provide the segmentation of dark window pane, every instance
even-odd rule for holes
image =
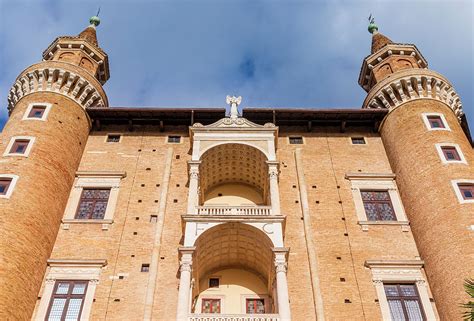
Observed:
[[[57,281],[51,299],[47,314],[45,319],[49,321],[55,320],[60,321],[75,321],[79,320],[87,288],[88,281],[84,281]]]
[[[168,136],[168,143],[180,143],[181,137],[182,136]]]
[[[11,183],[12,180],[9,178],[0,178],[0,195],[6,195],[9,187]]]
[[[440,116],[429,116],[427,117],[430,124],[431,128],[445,128],[444,124]]]
[[[29,140],[25,140],[17,139],[19,140],[15,140],[10,151],[10,153],[23,154],[26,152],[26,149],[29,143]]]
[[[33,106],[28,115],[28,118],[42,118],[46,108],[45,106]]]
[[[303,138],[300,136],[296,136],[298,137],[289,137],[289,143],[292,144],[303,144]]]
[[[441,148],[445,157],[446,160],[461,160],[460,156],[455,147],[448,147],[446,146]]]
[[[421,321],[425,320],[425,317],[422,308],[421,302],[415,284],[384,284],[385,292],[389,306],[392,320]]]
[[[84,189],[82,193],[81,197],[76,214],[75,219],[103,219],[105,214],[110,193],[110,189]]]
[[[459,188],[463,197],[463,199],[467,200],[471,200],[474,199],[474,184],[458,184]]]
[[[120,142],[120,137],[122,136],[118,135],[108,135],[107,138],[107,142]]]
[[[365,138],[363,137],[351,137],[352,144],[365,144],[366,142],[365,143]]]
[[[218,288],[219,286],[219,279],[217,278],[210,278],[209,281],[209,287],[212,288]]]

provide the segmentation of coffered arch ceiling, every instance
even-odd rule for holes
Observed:
[[[269,237],[262,231],[252,226],[241,223],[226,223],[215,226],[203,233],[195,242],[196,249],[193,264],[193,270],[197,279],[227,268],[233,268],[242,269],[253,272],[257,275],[268,285],[268,280],[273,277],[272,273],[273,269],[273,255],[272,250],[273,244]]]
[[[219,185],[227,183],[234,183],[245,184],[253,187],[264,197],[267,186],[268,167],[265,154],[256,148],[242,144],[231,143],[218,145],[210,149],[203,154],[201,158],[200,171],[200,184],[201,194],[204,196],[213,188]]]

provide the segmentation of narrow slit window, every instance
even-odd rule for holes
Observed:
[[[75,218],[78,219],[103,219],[105,214],[110,194],[110,189],[84,189],[81,195],[81,197]]]
[[[44,115],[46,110],[46,106],[36,105],[32,107],[28,115],[28,118],[31,118],[42,119]]]
[[[107,140],[105,141],[112,143],[116,143],[120,142],[120,140],[121,136],[117,134],[109,134],[111,135],[107,135]]]
[[[12,180],[11,178],[4,178],[0,177],[0,195],[7,195],[8,190],[10,187]]]
[[[289,139],[289,143],[292,144],[303,144],[303,137],[301,136],[290,136]]]
[[[432,116],[427,116],[428,121],[430,125],[430,127],[435,129],[438,128],[446,128],[446,127],[441,117],[442,116],[434,115],[430,115]]]
[[[56,281],[46,316],[46,320],[80,320],[87,288],[88,281]]]
[[[396,221],[396,217],[390,197],[388,191],[361,191],[362,200],[368,221]]]
[[[441,148],[445,158],[448,161],[460,161],[461,159],[461,158],[456,148],[451,146],[443,146]]]
[[[168,136],[168,143],[180,143],[181,141],[181,136]]]
[[[351,137],[351,140],[352,144],[357,145],[366,144],[365,138],[363,137]]]
[[[30,141],[31,140],[23,139],[16,139],[13,144],[9,152],[11,154],[25,154],[27,150],[28,145]]]

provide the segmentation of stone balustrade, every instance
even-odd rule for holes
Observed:
[[[271,206],[197,206],[197,215],[220,216],[267,216],[272,215]]]
[[[280,321],[279,314],[192,314],[188,317],[188,321]]]

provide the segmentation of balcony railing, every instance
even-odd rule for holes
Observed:
[[[197,206],[197,215],[222,216],[266,216],[271,215],[271,206]]]
[[[280,321],[279,314],[192,314],[188,317],[188,321]]]

